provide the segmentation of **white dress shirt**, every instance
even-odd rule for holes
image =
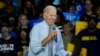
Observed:
[[[28,56],[48,56],[48,44],[44,47],[42,47],[42,40],[44,40],[47,36],[49,32],[48,26],[49,27],[46,23],[47,22],[43,21],[35,25],[32,29],[30,33],[30,37],[29,35],[30,39],[29,49],[29,53]],[[53,56],[68,56],[66,55],[70,53],[66,51],[65,52],[64,47],[61,34],[60,30],[56,27],[57,35],[57,43],[54,39],[53,42]]]

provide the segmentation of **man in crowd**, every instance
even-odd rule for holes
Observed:
[[[32,29],[30,33],[30,37],[29,52],[29,56],[69,56],[72,54],[70,52],[64,51],[64,48],[62,38],[60,31],[54,24],[57,19],[57,11],[55,7],[50,5],[46,7],[45,7],[43,11],[43,15],[44,21],[41,22],[35,25]]]
[[[97,24],[97,18],[92,16],[89,16],[88,19],[88,27],[80,32],[77,37],[80,39],[81,45],[82,48],[86,48],[84,49],[86,53],[86,56],[96,56],[100,55],[99,53],[100,49],[100,29],[96,28]],[[80,55],[81,55],[81,54],[80,53]]]
[[[20,44],[18,40],[13,37],[9,34],[9,28],[7,24],[6,23],[2,23],[4,24],[1,24],[1,31],[2,35],[0,41],[0,56],[23,56],[22,51],[21,45]]]

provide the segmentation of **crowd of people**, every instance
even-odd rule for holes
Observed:
[[[33,35],[29,32],[33,32],[31,31],[37,23],[43,22],[44,19],[43,10],[46,6],[51,5],[55,7],[56,7],[57,11],[57,16],[56,14],[57,20],[55,21],[55,25],[59,28],[61,33],[62,39],[64,45],[64,49],[67,51],[71,51],[72,52],[72,56],[99,56],[100,44],[99,45],[100,39],[100,29],[96,27],[97,25],[100,21],[100,1],[98,0],[0,0],[0,56],[9,56],[7,55],[14,56],[28,56],[29,48],[29,44],[32,39],[35,40],[32,38],[36,38],[34,34]],[[82,21],[87,22],[87,27],[79,32],[76,36],[75,33],[76,29],[76,21]],[[45,29],[41,29],[39,33],[39,34],[44,31],[46,35]],[[69,46],[70,46],[72,50],[68,50],[70,49]],[[44,25],[40,27],[44,27],[46,25]],[[29,35],[32,35],[30,39],[30,37]],[[35,43],[35,44],[39,45],[36,43]],[[54,13],[53,11],[53,13],[52,16]],[[44,46],[47,44],[43,45]],[[36,52],[36,49],[35,50]]]

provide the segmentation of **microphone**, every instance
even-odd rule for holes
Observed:
[[[56,28],[53,24],[52,26],[52,30],[56,30]],[[55,35],[54,38],[57,43],[57,35]]]

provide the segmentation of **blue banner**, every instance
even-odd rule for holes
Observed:
[[[66,20],[67,20],[71,21],[72,25],[75,25],[75,21],[78,21],[79,20],[81,15],[79,14],[66,12],[63,12],[63,14]]]

